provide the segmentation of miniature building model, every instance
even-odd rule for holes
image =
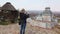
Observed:
[[[29,18],[29,20],[28,20],[32,26],[36,26],[44,28],[50,28],[50,29],[56,25],[57,25],[57,20],[54,16],[54,15],[51,11],[49,7],[46,7],[44,11],[40,14],[34,17],[34,19]]]

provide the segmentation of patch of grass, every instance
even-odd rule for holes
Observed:
[[[1,20],[0,25],[5,25],[14,24],[15,22],[13,19],[11,23],[11,21],[2,21]],[[13,22],[14,22],[14,23],[13,24]]]
[[[19,22],[19,19],[11,19],[13,20],[7,19],[2,19],[4,20],[0,20],[0,25],[5,25],[14,24]]]
[[[58,23],[60,23],[60,19],[59,18]]]
[[[8,25],[10,23],[3,21],[1,23],[0,21],[0,25]]]

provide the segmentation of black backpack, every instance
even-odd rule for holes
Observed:
[[[19,25],[21,25],[21,21],[19,21]]]

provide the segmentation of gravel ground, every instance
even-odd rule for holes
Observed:
[[[46,29],[35,26],[31,26],[28,22],[27,25],[25,33],[26,32],[25,34],[60,34],[60,29],[59,29],[56,27],[55,27],[52,29]],[[18,28],[20,28],[18,24],[19,23],[15,24],[5,25],[0,25],[0,34],[19,34],[20,29]]]

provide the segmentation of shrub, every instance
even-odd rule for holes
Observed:
[[[6,21],[2,21],[1,20],[0,25],[7,25],[10,24]]]

